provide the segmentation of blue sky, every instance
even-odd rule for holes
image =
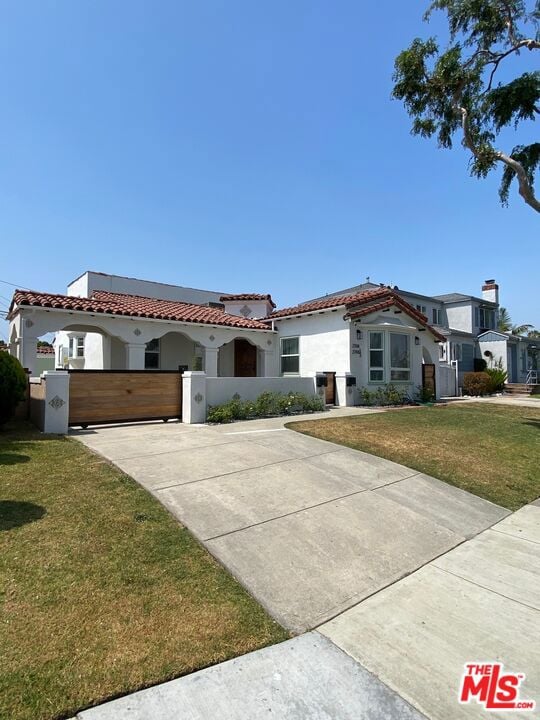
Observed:
[[[2,89],[0,187],[1,280],[35,289],[64,293],[68,281],[88,269],[217,290],[270,292],[282,306],[371,279],[428,294],[455,291],[478,294],[483,280],[495,276],[514,321],[540,324],[540,309],[532,289],[538,287],[539,218],[513,192],[509,209],[500,208],[497,195],[499,172],[483,182],[468,177],[466,152],[438,150],[433,142],[411,137],[405,109],[391,98],[393,59],[417,35],[442,29],[437,20],[428,27],[420,21],[426,2],[362,3],[344,0],[332,3],[309,0],[171,2],[44,0],[3,4],[0,31],[0,85]],[[13,288],[0,282],[0,307],[5,308]]]

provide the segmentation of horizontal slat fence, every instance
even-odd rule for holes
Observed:
[[[176,371],[108,371],[76,370],[70,372],[69,425],[83,425],[144,420],[181,418],[182,410],[182,374]]]

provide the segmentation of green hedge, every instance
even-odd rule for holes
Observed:
[[[4,424],[14,416],[17,405],[24,399],[28,381],[26,373],[18,360],[6,351],[0,351],[0,425]]]
[[[253,401],[237,399],[233,399],[223,404],[209,407],[206,420],[211,423],[225,423],[234,421],[275,416],[290,415],[301,413],[323,411],[325,406],[322,399],[316,395],[310,396],[296,392],[286,394],[275,392],[265,391]]]

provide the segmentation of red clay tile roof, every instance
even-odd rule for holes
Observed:
[[[441,342],[447,339],[427,323],[427,317],[401,298],[397,293],[386,286],[350,295],[330,297],[277,311],[271,314],[268,319],[276,319],[310,313],[343,306],[350,311],[345,316],[353,320],[379,310],[384,310],[391,307],[396,306],[430,331]]]
[[[383,287],[357,293],[352,295],[338,296],[333,296],[287,308],[281,309],[274,312],[269,316],[269,319],[275,319],[283,317],[303,314],[343,306],[348,307],[368,300],[386,296],[390,292],[389,288]]]
[[[127,295],[96,290],[91,298],[85,298],[31,291],[15,290],[8,317],[12,314],[15,306],[30,306],[115,315],[214,325],[257,330],[269,330],[268,325],[258,320],[228,314],[219,309],[193,304],[132,295]]]
[[[220,299],[221,302],[230,301],[238,301],[261,300],[266,300],[275,308],[276,306],[270,294],[243,293],[239,294],[229,294],[221,296]]]
[[[37,353],[40,354],[46,354],[48,355],[55,354],[55,350],[54,347],[50,346],[38,346],[37,349]]]

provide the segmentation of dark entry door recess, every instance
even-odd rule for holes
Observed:
[[[429,390],[435,398],[436,392],[435,365],[433,364],[422,364],[422,385],[425,390]]]
[[[334,372],[325,371],[325,375],[327,380],[325,391],[325,403],[329,405],[335,405],[336,400],[335,385],[335,379],[336,373]]]
[[[256,377],[257,373],[257,348],[246,340],[244,339],[236,339],[234,347],[235,355],[235,371],[234,373],[236,377]]]

